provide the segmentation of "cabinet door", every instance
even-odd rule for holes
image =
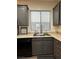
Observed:
[[[52,38],[42,38],[41,43],[41,49],[40,54],[53,54],[54,52],[54,42]]]
[[[32,55],[38,55],[40,53],[41,49],[41,42],[40,38],[36,38],[32,39]]]
[[[53,9],[53,24],[54,26],[59,25],[61,25],[61,2],[59,2]]]
[[[59,5],[57,4],[53,10],[53,25],[58,25],[59,15]]]
[[[61,25],[61,2],[59,2],[59,25]]]
[[[24,38],[21,38],[17,39],[17,57],[28,57],[32,56],[32,43],[31,39]]]
[[[29,25],[28,24],[28,10],[27,6],[22,5],[18,5],[17,8],[17,21],[19,26]]]

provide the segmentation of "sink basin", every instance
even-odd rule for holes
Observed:
[[[51,36],[47,33],[35,33],[34,36]]]

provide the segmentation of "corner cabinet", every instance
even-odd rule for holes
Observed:
[[[29,10],[27,5],[17,5],[17,25],[20,26],[28,26],[28,22],[29,24],[28,19],[28,10]]]

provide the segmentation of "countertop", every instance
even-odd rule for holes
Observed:
[[[53,37],[60,41],[61,41],[61,34],[57,33],[49,32],[48,34],[51,36],[33,36],[33,33],[30,33],[26,35],[17,35],[17,38],[30,38],[43,37]]]
[[[51,35],[50,36],[55,38],[60,41],[61,41],[61,34],[59,33],[49,32],[51,33],[47,33]]]

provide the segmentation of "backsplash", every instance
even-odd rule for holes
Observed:
[[[61,34],[61,26],[53,26],[52,31],[53,32]]]
[[[56,33],[61,34],[61,26],[53,26],[52,30],[50,31]],[[31,30],[28,26],[28,33],[33,33],[33,31],[31,31]],[[24,31],[23,30],[23,32],[24,32]]]

